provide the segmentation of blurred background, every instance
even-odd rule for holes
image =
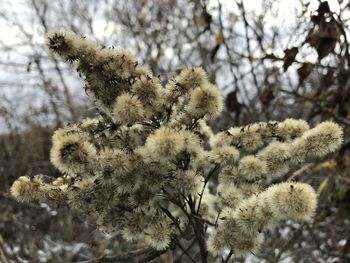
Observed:
[[[21,175],[45,174],[58,177],[58,172],[49,162],[52,132],[57,128],[96,114],[90,99],[85,95],[83,82],[72,67],[52,57],[45,47],[45,34],[52,29],[69,30],[94,40],[102,46],[129,49],[165,83],[183,68],[192,65],[202,66],[225,95],[225,110],[211,125],[216,131],[253,122],[291,118],[303,118],[313,125],[325,120],[333,120],[345,128],[345,141],[340,151],[316,163],[307,163],[296,167],[281,180],[292,178],[310,183],[319,193],[319,208],[313,222],[300,225],[291,221],[284,222],[277,228],[268,232],[264,245],[260,253],[236,262],[350,262],[350,67],[350,1],[337,0],[321,1],[313,0],[99,0],[0,0],[0,262],[134,262],[127,253],[137,248],[123,242],[119,236],[107,236],[97,232],[93,222],[77,213],[72,213],[65,208],[53,208],[43,204],[19,204],[8,195],[9,189],[14,180]],[[176,250],[172,256],[174,262],[187,262]],[[165,256],[153,262],[173,262]]]

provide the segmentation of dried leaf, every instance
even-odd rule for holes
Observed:
[[[334,49],[336,45],[337,41],[337,40],[330,38],[322,38],[322,39],[317,49],[317,51],[319,59],[320,60],[322,59],[331,53]]]
[[[197,17],[195,21],[197,26],[197,27],[202,28],[202,27],[204,28],[203,31],[211,30],[210,29],[212,21],[212,15],[207,11],[206,7],[203,7],[203,9],[200,15],[200,16]]]
[[[269,106],[270,102],[275,98],[275,87],[274,85],[269,83],[264,88],[260,96],[260,100],[265,107]]]
[[[325,2],[321,2],[317,10],[319,16],[323,17],[325,13],[330,13],[330,8],[328,2],[329,1],[323,1]]]
[[[212,50],[210,56],[212,62],[213,62],[218,51],[221,45],[215,45],[215,46]]]
[[[321,183],[317,191],[318,195],[319,194],[326,190],[326,189],[328,185],[328,177],[326,177]]]
[[[223,31],[219,31],[216,35],[216,43],[217,45],[221,45],[224,41],[224,36]]]
[[[340,29],[336,21],[335,20],[331,20],[331,21],[321,23],[318,32],[319,32],[319,36],[323,38],[331,38],[335,40],[339,40],[341,33]]]
[[[336,45],[336,44],[340,38],[341,32],[339,27],[336,22],[337,21],[332,20],[330,21],[324,21],[320,22],[319,28],[314,32],[310,32],[305,41],[305,42],[311,44],[309,45],[313,47],[317,50],[318,56],[320,60],[329,54],[333,51]]]
[[[336,161],[333,159],[326,161],[322,163],[321,163],[319,167],[323,169],[334,169],[337,165]]]
[[[330,9],[329,5],[327,1],[323,2],[321,2],[317,10],[317,15],[315,15],[311,16],[311,21],[315,24],[319,25],[324,19],[324,15],[327,13],[330,13]]]
[[[309,76],[313,69],[314,65],[315,64],[309,63],[303,63],[301,67],[297,70],[299,78],[299,83],[301,83]]]
[[[307,37],[305,41],[305,43],[309,43],[308,44],[316,49],[317,49],[321,40],[321,38],[318,32],[312,32],[314,33],[310,33]]]
[[[298,52],[298,48],[296,47],[294,47],[290,49],[286,49],[284,52],[285,54],[283,60],[284,61],[283,68],[284,72],[288,69],[291,64],[295,61],[295,58]]]
[[[240,112],[241,109],[241,105],[238,101],[237,96],[237,92],[235,91],[231,91],[226,97],[225,103],[228,111],[233,112]]]
[[[321,22],[322,19],[323,18],[318,15],[314,15],[312,16],[311,17],[311,22],[312,22],[317,25]]]

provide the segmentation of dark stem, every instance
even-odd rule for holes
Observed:
[[[182,234],[182,230],[177,219],[172,215],[170,211],[165,208],[161,206],[159,206],[162,211],[171,219],[178,229],[180,233],[181,234]]]
[[[182,262],[181,259],[181,258],[185,253],[186,255],[189,254],[188,252],[196,242],[196,241],[195,237],[192,242],[190,244],[186,249],[182,251],[182,254],[178,256],[178,257],[175,261],[175,263],[178,262]]]
[[[199,212],[201,203],[205,188],[210,179],[213,175],[218,173],[219,172],[220,164],[216,164],[214,168],[210,171],[205,179],[203,187],[201,193],[198,195],[200,196],[197,209],[196,214],[200,213]]]
[[[176,243],[176,244],[180,249],[183,252],[179,258],[183,255],[185,254],[189,259],[190,261],[195,263],[195,261],[188,252],[188,251],[192,245],[193,244],[195,243],[195,239],[188,248],[185,249],[181,244],[179,240]]]
[[[156,258],[157,258],[162,255],[168,251],[168,249],[164,249],[166,250],[156,251],[152,251],[142,259],[137,262],[142,263],[153,261],[152,260]]]
[[[222,263],[228,263],[233,254],[233,252],[231,249],[227,257],[225,258],[227,259],[222,258]]]
[[[199,249],[200,251],[201,263],[207,263],[207,259],[208,253],[205,240],[205,232],[204,223],[201,217],[196,215],[198,215],[196,211],[195,204],[193,201],[191,196],[189,196],[188,204],[189,204],[191,211],[191,216],[192,214],[191,221],[195,234],[196,239],[198,243]]]

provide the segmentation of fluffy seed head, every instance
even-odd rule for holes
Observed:
[[[104,66],[104,72],[112,73],[113,71],[121,80],[127,80],[134,75],[136,67],[137,61],[133,54],[127,50],[123,49],[116,51],[112,49],[102,49],[98,54],[96,58],[98,63],[99,62]]]
[[[211,137],[210,137],[209,141],[211,148],[219,148],[225,146],[227,146],[231,145],[232,141],[232,139],[229,133],[227,132],[220,132],[216,134],[215,134]]]
[[[153,217],[153,222],[151,221],[146,230],[145,230],[147,234],[145,240],[148,245],[157,250],[162,250],[166,249],[169,245],[171,240],[171,236],[173,233],[173,228],[171,227],[171,223],[165,216],[156,214],[155,215],[154,219]]]
[[[21,176],[15,181],[11,187],[10,192],[13,197],[19,202],[48,201],[52,201],[56,203],[59,203],[65,200],[65,187],[57,187],[53,185],[44,183],[43,180],[44,175],[37,175],[31,178],[27,176]]]
[[[28,202],[32,201],[37,200],[39,187],[42,183],[39,181],[34,181],[30,178],[27,176],[21,176],[15,181],[11,187],[10,192],[11,194],[17,201],[22,202]]]
[[[222,100],[222,96],[217,88],[208,82],[206,85],[198,87],[199,88],[194,89],[191,95],[187,110],[189,114],[195,118],[201,118],[205,116],[212,117],[218,114],[222,110],[223,104]]]
[[[187,152],[185,153],[190,153],[194,155],[195,157],[202,149],[200,144],[200,140],[198,136],[192,132],[188,130],[183,129],[178,132],[179,133],[179,137],[182,137],[183,145],[183,151]]]
[[[182,92],[180,93],[186,93],[195,88],[202,86],[208,81],[206,72],[200,67],[188,67],[190,68],[183,69],[175,80],[176,84],[178,87]]]
[[[225,185],[221,184],[220,185],[218,189],[218,194],[220,202],[220,206],[222,209],[225,208],[236,208],[242,200],[246,199],[260,192],[261,191],[261,187],[259,184],[255,183],[241,183],[238,185],[236,185],[232,183],[229,183]]]
[[[260,133],[255,129],[251,129],[251,127],[247,128],[248,127],[235,127],[230,129],[229,128],[228,133],[230,137],[231,143],[237,147],[244,149],[246,151],[251,152],[256,150],[263,146],[263,141]]]
[[[305,120],[287,119],[282,122],[277,124],[277,128],[279,132],[279,134],[284,140],[293,139],[294,139],[300,136],[306,131],[310,128],[308,124]]]
[[[70,133],[61,135],[60,129],[53,137],[53,145],[50,152],[50,159],[53,165],[57,168],[64,173],[79,173],[84,171],[88,168],[88,164],[92,161],[95,160],[96,154],[94,147],[90,143],[86,141],[86,137],[79,133]]]
[[[128,93],[126,93],[117,97],[116,101],[113,107],[113,116],[116,121],[125,124],[132,124],[143,119],[145,115],[145,110],[142,103],[138,98],[137,96],[134,96]]]
[[[194,128],[194,132],[199,135],[202,139],[202,140],[207,141],[214,136],[213,132],[210,126],[202,119],[198,121],[196,127]]]
[[[241,233],[247,236],[255,237],[258,233],[262,233],[271,221],[272,217],[272,213],[259,197],[258,195],[252,195],[252,196],[242,201],[233,212],[233,218],[235,222],[237,227]]]
[[[261,160],[254,156],[250,155],[243,157],[239,162],[238,170],[239,176],[241,176],[243,180],[251,181],[255,181],[261,179],[267,172],[267,166],[266,162]]]
[[[289,169],[288,161],[291,156],[291,148],[289,144],[277,142],[271,142],[267,147],[262,150],[257,154],[257,158],[261,160],[266,162],[267,168],[266,176],[272,178],[276,177],[281,176],[287,173]]]
[[[55,53],[56,53],[61,56],[66,57],[66,59],[70,56],[73,60],[75,59],[73,45],[76,36],[70,33],[67,32],[63,33],[65,32],[53,31],[55,32],[50,32],[47,36],[47,45],[50,50]]]
[[[262,233],[256,232],[253,233],[249,232],[245,232],[241,225],[237,223],[236,213],[231,210],[225,210],[222,215],[222,219],[219,223],[219,225],[215,232],[210,236],[207,243],[209,252],[210,252],[214,255],[218,255],[222,253],[223,249],[227,248],[228,249],[233,250],[235,255],[239,257],[243,257],[248,255],[252,253],[256,253],[260,246],[263,241],[264,237]],[[247,225],[243,223],[245,228],[250,222],[246,221]]]
[[[89,133],[93,132],[94,129],[96,129],[100,122],[101,121],[97,118],[92,119],[88,118],[86,119],[84,119],[78,126],[78,128],[82,130],[83,132],[87,132]]]
[[[100,151],[98,161],[99,159],[99,164],[101,168],[110,170],[113,175],[120,175],[124,173],[125,173],[131,169],[131,162],[127,154],[121,150],[117,149],[107,148],[105,148]]]
[[[131,92],[136,95],[141,100],[144,105],[149,105],[156,104],[156,103],[159,98],[162,87],[160,82],[158,78],[146,76],[141,76],[140,78],[135,81],[131,88]]]
[[[337,124],[332,122],[327,121],[321,123],[314,128],[307,131],[301,137],[296,139],[293,143],[292,151],[293,153],[293,158],[302,161],[306,158],[313,157],[320,157],[335,151],[339,148],[343,141],[343,131],[341,127]]]
[[[270,207],[274,217],[277,220],[292,219],[296,220],[305,221],[310,220],[313,216],[316,210],[317,202],[317,195],[314,189],[309,185],[304,183],[292,182],[286,182],[280,184],[274,185],[270,187],[263,193],[263,197],[265,201]]]
[[[210,221],[211,221],[215,222],[218,212],[216,208],[217,208],[217,204],[218,200],[216,196],[210,193],[211,192],[207,189],[209,188],[205,188],[202,198],[199,212],[202,216]]]
[[[225,165],[235,163],[239,158],[240,153],[239,152],[235,147],[229,146],[224,146],[215,148],[211,151],[211,155],[210,155],[213,161],[213,162]]]
[[[220,184],[218,190],[218,194],[220,202],[220,205],[221,209],[228,207],[231,208],[235,208],[238,203],[244,198],[244,194],[242,190],[235,185],[231,183],[232,184]]]
[[[203,177],[195,171],[193,170],[188,170],[186,171],[180,171],[178,172],[173,180],[174,181],[168,184],[174,185],[173,186],[173,188],[179,190],[178,192],[185,194],[187,196],[191,194],[195,196],[197,196],[201,192],[203,185]]]
[[[173,157],[177,154],[182,150],[184,146],[184,142],[183,137],[176,131],[166,127],[161,127],[148,137],[145,144],[145,148],[150,155],[157,159],[169,159]]]
[[[207,246],[208,250],[213,256],[217,256],[221,254],[227,245],[226,238],[227,240],[227,236],[224,231],[216,231],[210,235],[207,241]]]

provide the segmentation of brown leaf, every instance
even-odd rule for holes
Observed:
[[[233,112],[239,113],[241,109],[241,105],[238,101],[237,97],[237,93],[236,91],[232,91],[226,96],[225,103],[228,111]]]
[[[314,24],[318,25],[324,20],[324,16],[326,13],[330,13],[330,9],[329,5],[327,1],[321,3],[320,4],[317,10],[317,15],[313,15],[311,16],[311,20]]]
[[[309,75],[312,71],[314,66],[314,64],[310,63],[303,63],[301,67],[297,70],[299,77],[299,82],[302,83]]]
[[[206,6],[201,7],[203,8],[201,13],[198,17],[197,16],[195,21],[198,27],[202,28],[202,27],[204,28],[203,31],[204,32],[208,30],[210,30],[211,25],[212,21],[212,15],[207,11]]]
[[[322,22],[318,30],[318,33],[321,38],[330,38],[335,40],[339,40],[341,33],[340,29],[336,21],[334,20],[333,20],[326,22]]]
[[[284,61],[283,68],[284,72],[288,69],[291,64],[295,61],[295,58],[298,52],[298,48],[296,47],[294,47],[290,49],[286,49],[284,52],[285,54],[283,60]]]
[[[321,39],[321,38],[318,32],[312,32],[314,33],[310,33],[307,37],[305,41],[305,43],[309,43],[308,44],[316,49],[317,49],[320,43]]]
[[[328,2],[329,1],[323,1],[325,2],[321,2],[317,10],[319,16],[323,17],[325,13],[330,13],[330,8]]]
[[[318,54],[319,60],[323,59],[326,56],[331,53],[334,49],[338,40],[339,40],[341,33],[340,29],[336,21],[333,20],[329,21],[322,21],[319,26],[316,32],[310,32],[305,41],[305,42],[310,44],[310,46],[314,47],[316,50]]]
[[[211,25],[212,21],[212,15],[209,13],[208,12],[206,8],[207,7],[204,7],[202,13],[202,15],[201,15],[205,23],[205,31],[208,30],[210,30]]]
[[[339,70],[339,72],[337,76],[338,82],[340,84],[345,86],[346,84],[346,83],[350,77],[350,70],[348,69],[343,69]],[[345,89],[344,90],[345,92]]]
[[[316,50],[318,54],[319,60],[323,59],[325,57],[333,51],[336,45],[337,42],[338,41],[332,38],[322,38],[322,39],[317,49]]]
[[[275,98],[275,87],[274,85],[269,83],[264,88],[261,94],[260,95],[260,100],[265,107],[269,106],[270,102]]]
[[[318,15],[312,15],[311,18],[311,22],[312,22],[317,25],[321,22],[322,19],[323,18]]]
[[[216,44],[214,48],[211,50],[210,57],[211,61],[213,62],[218,51],[221,45],[220,44]]]
[[[333,85],[335,80],[334,77],[334,70],[330,69],[329,69],[326,74],[323,75],[320,82],[320,90],[326,90],[331,86]]]
[[[224,41],[224,35],[222,30],[220,31],[216,34],[216,43],[217,45],[221,45]]]

